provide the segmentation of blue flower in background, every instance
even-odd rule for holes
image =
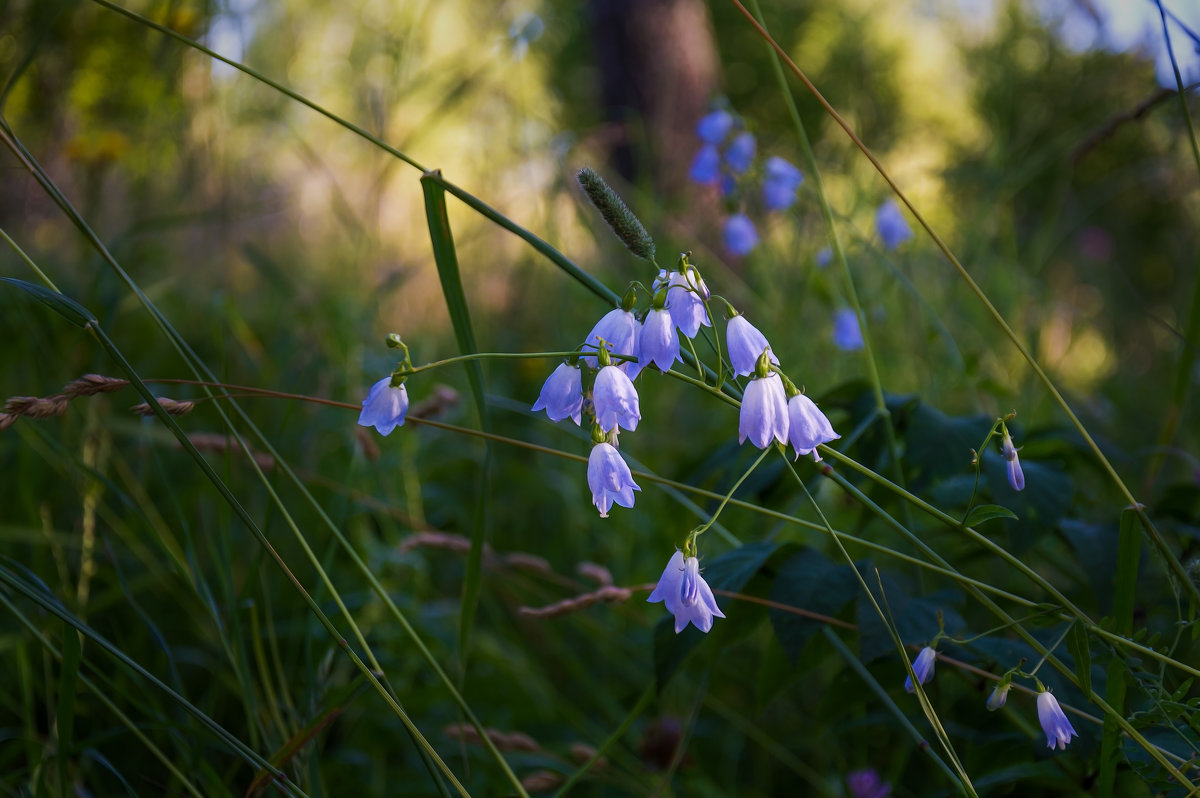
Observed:
[[[936,651],[927,645],[921,650],[912,666],[913,670],[917,677],[918,683],[923,685],[929,681],[933,676],[936,659]],[[916,692],[911,676],[906,676],[904,688],[909,693]]]
[[[532,407],[532,411],[545,410],[552,421],[559,421],[570,417],[577,425],[581,425],[581,418],[583,401],[580,368],[562,362],[544,383],[538,399]]]
[[[606,518],[614,502],[623,507],[632,508],[634,504],[633,491],[640,491],[640,487],[633,481],[630,469],[618,452],[611,444],[605,442],[594,445],[588,461],[587,476],[589,487],[593,494],[593,503],[599,511],[602,518]]]
[[[691,165],[689,172],[689,178],[694,182],[705,185],[718,183],[721,179],[720,162],[720,154],[715,144],[705,144],[697,153]]]
[[[832,259],[832,251],[831,247],[825,247],[818,251],[815,257],[815,262],[818,267],[823,269],[828,266]]]
[[[697,136],[707,144],[715,145],[721,143],[728,135],[734,124],[734,116],[727,111],[717,110],[706,115],[697,123],[696,130]]]
[[[889,199],[878,208],[875,215],[875,221],[878,234],[887,249],[894,249],[907,240],[913,238],[913,234],[899,207],[894,200]]]
[[[865,770],[854,771],[848,774],[846,779],[850,794],[849,798],[891,798],[891,786],[885,781],[873,769],[863,769]]]
[[[690,623],[706,634],[712,627],[714,617],[726,618],[716,603],[711,588],[700,574],[697,557],[684,557],[682,552],[676,551],[669,561],[653,591],[646,601],[653,603],[663,601],[668,611],[675,615],[675,633],[680,633]]]
[[[769,210],[783,210],[792,206],[796,199],[796,193],[804,178],[802,172],[796,167],[781,157],[773,156],[766,161],[762,193],[764,203]]]
[[[1069,720],[1063,712],[1057,699],[1050,692],[1042,690],[1037,697],[1037,704],[1039,721],[1046,734],[1049,748],[1063,750],[1073,737],[1078,735]]]
[[[373,385],[363,402],[358,424],[365,427],[374,426],[381,435],[387,436],[398,426],[403,425],[409,405],[408,395],[404,383],[394,387],[391,384],[392,376],[387,376]]]
[[[743,132],[735,137],[725,151],[725,164],[736,174],[740,174],[749,169],[754,158],[756,145],[755,137],[750,132]]]
[[[739,213],[730,217],[726,221],[724,229],[724,240],[725,246],[729,253],[736,256],[742,256],[748,254],[757,246],[759,239],[755,225],[745,214]]]
[[[846,351],[857,351],[865,346],[857,316],[851,308],[842,308],[835,312],[833,319],[833,341],[835,345]]]

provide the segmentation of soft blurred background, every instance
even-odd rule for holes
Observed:
[[[931,0],[764,1],[765,26],[871,148],[1026,343],[1193,573],[1200,553],[1200,432],[1196,411],[1200,178],[1155,2]],[[577,565],[600,563],[619,586],[651,584],[688,529],[708,517],[675,493],[644,482],[636,509],[597,519],[580,464],[495,444],[487,479],[485,575],[468,656],[458,644],[464,558],[453,537],[472,535],[485,444],[459,433],[407,425],[385,439],[355,426],[355,411],[253,396],[239,400],[407,614],[486,726],[530,736],[507,755],[529,788],[555,789],[612,734],[616,741],[571,795],[858,795],[847,774],[873,768],[898,796],[956,791],[828,639],[749,602],[721,599],[729,617],[686,660],[644,595],[548,619],[518,613],[596,588]],[[247,65],[371,133],[541,237],[618,293],[656,273],[621,247],[575,185],[575,171],[590,164],[621,193],[655,238],[662,266],[687,250],[709,283],[765,332],[788,370],[848,437],[873,409],[866,355],[835,335],[835,315],[850,303],[843,271],[817,256],[831,244],[809,173],[792,208],[770,213],[752,190],[730,197],[689,179],[700,117],[716,107],[733,111],[758,140],[752,182],[772,154],[809,170],[764,42],[732,3],[686,0],[480,1],[128,0],[123,6]],[[383,337],[399,332],[420,364],[458,353],[433,258],[418,170],[266,85],[107,8],[81,0],[0,0],[0,111],[10,128],[142,290],[224,382],[356,403],[396,362]],[[0,554],[6,563],[291,775],[308,795],[439,795],[399,720],[346,662],[275,566],[165,431],[125,409],[139,400],[131,391],[76,400],[63,417],[19,420],[0,434]],[[923,232],[892,248],[875,231],[875,210],[892,195],[880,176],[797,80],[790,80],[853,274],[913,491],[954,514],[971,493],[970,453],[995,417],[1010,413],[1032,488],[1013,494],[996,451],[984,458],[984,494],[1023,517],[985,528],[1098,619],[1110,611],[1121,498],[1042,384]],[[6,592],[15,609],[0,616],[0,783],[8,794],[183,794],[183,788],[95,698],[61,679],[59,662],[33,630],[59,641],[75,633],[31,603]],[[520,239],[452,198],[448,207],[478,346],[493,352],[571,350],[609,308]],[[8,147],[0,152],[0,227],[64,292],[92,311],[144,379],[192,377],[150,316]],[[1047,757],[1027,697],[1022,709],[990,716],[982,707],[989,685],[972,672],[941,666],[932,699],[981,794],[1070,795],[1094,791],[1101,734],[1084,720],[1069,752]],[[266,474],[365,630],[412,719],[476,795],[511,794],[495,763],[457,729],[465,719],[294,487],[269,466]],[[653,373],[641,378],[643,426],[621,439],[625,456],[667,478],[724,494],[750,462],[735,444],[736,411]],[[0,290],[0,396],[48,396],[83,373],[120,374],[102,347],[9,285]],[[246,793],[256,771],[199,730],[171,699],[84,641],[83,666],[208,795]],[[774,546],[720,572],[732,591],[812,605],[851,624],[865,621],[862,601],[796,594],[779,574],[838,580],[838,557],[819,533],[730,509],[721,522],[741,542]],[[936,610],[964,637],[998,625],[950,582],[854,546],[853,557],[882,570],[905,643],[919,644],[937,632]],[[208,457],[321,605],[336,610],[280,511],[206,402],[180,423],[215,440]],[[587,435],[526,412],[555,360],[485,362],[492,429],[510,437],[586,456]],[[1183,661],[1196,652],[1161,564],[1145,555],[1137,623]],[[967,573],[1040,602],[1046,596],[932,519],[907,517],[910,528]],[[1200,750],[1199,730],[1160,701],[1183,683],[1149,667],[1130,678],[1149,724],[1180,722],[1171,739],[1185,759]],[[842,632],[859,661],[924,731],[895,652],[863,632]],[[835,527],[911,554],[909,546],[840,490],[812,481]],[[472,429],[480,425],[462,369],[444,368],[409,380],[414,404],[447,386],[459,394],[435,418]],[[1200,9],[1192,2],[1163,2],[1185,87],[1200,81]],[[777,466],[757,472],[742,498],[816,520]],[[952,655],[998,674],[1030,652],[1002,632]],[[1119,796],[1170,788],[1144,754],[1132,748],[1115,776]],[[721,228],[735,211],[753,218],[761,241],[742,257],[729,252]],[[882,436],[867,429],[845,451],[883,474],[894,473]],[[36,283],[35,273],[5,244],[0,273]],[[711,534],[703,551],[712,561],[733,549]],[[159,385],[170,398],[198,398],[197,388]],[[1099,714],[1060,680],[1060,697]],[[542,557],[531,571],[503,554]]]

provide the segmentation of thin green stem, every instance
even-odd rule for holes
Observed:
[[[692,530],[688,539],[687,549],[694,552],[694,541],[713,525],[723,510],[743,483],[757,468],[774,447],[773,444],[762,450],[758,457],[754,462],[733,485],[721,501],[717,508],[708,521]]]

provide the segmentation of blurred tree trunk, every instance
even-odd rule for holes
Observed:
[[[689,164],[698,146],[694,131],[695,123],[705,111],[717,84],[718,62],[710,17],[702,0],[589,0],[606,117],[618,127],[611,148],[611,165],[629,182],[648,178],[663,196],[675,195],[685,186]]]

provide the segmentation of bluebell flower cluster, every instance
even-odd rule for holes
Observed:
[[[743,184],[752,173],[758,144],[753,134],[743,129],[741,120],[727,110],[719,109],[707,114],[697,123],[696,130],[700,145],[689,170],[689,178],[697,184],[718,186],[722,194],[736,206],[740,206]],[[795,203],[798,190],[804,178],[799,169],[781,157],[771,155],[763,165],[761,181],[761,198],[763,207],[769,212],[786,210]],[[739,257],[749,253],[760,243],[756,224],[745,211],[738,209],[727,218],[723,228],[723,242],[726,250],[732,255]]]

